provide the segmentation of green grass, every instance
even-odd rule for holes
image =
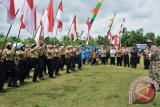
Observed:
[[[63,74],[58,78],[54,79],[50,79],[48,78],[41,82],[37,84],[33,83],[32,84],[30,79],[29,81],[30,83],[24,86],[17,89],[10,88],[6,94],[0,94],[0,107],[159,107],[160,103],[160,94],[158,91],[154,101],[148,104],[142,105],[138,104],[130,105],[128,103],[128,93],[129,87],[132,81],[137,78],[142,76],[146,76],[148,75],[148,71],[143,69],[142,63],[140,66],[139,64],[137,69],[135,69],[106,65],[100,65],[94,66],[86,65],[84,66],[82,71],[80,72],[78,71],[74,73],[68,74],[66,74],[64,70],[59,73]]]

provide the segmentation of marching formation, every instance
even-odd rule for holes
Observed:
[[[3,87],[5,81],[8,80],[8,87],[20,87],[18,86],[23,85],[27,82],[25,82],[26,77],[30,76],[30,72],[34,67],[33,79],[31,80],[35,83],[39,82],[39,80],[44,80],[44,74],[47,74],[46,70],[47,71],[48,71],[49,78],[55,78],[60,75],[59,70],[63,70],[64,68],[65,63],[66,65],[66,72],[68,75],[71,71],[75,71],[75,63],[79,64],[78,65],[78,69],[81,70],[82,65],[81,61],[80,46],[67,46],[52,45],[46,45],[42,42],[41,41],[40,45],[33,44],[30,46],[26,45],[22,45],[15,48],[12,43],[7,43],[6,48],[0,51],[1,55],[0,66],[0,91],[2,92],[6,92],[6,91]],[[17,82],[19,79],[19,85],[18,82]]]

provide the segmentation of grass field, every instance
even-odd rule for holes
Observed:
[[[64,70],[59,73],[63,74],[58,78],[54,79],[48,79],[48,78],[43,81],[39,83],[32,83],[30,79],[29,81],[30,82],[26,85],[17,89],[10,88],[6,94],[0,94],[0,107],[160,107],[160,94],[158,91],[154,101],[150,103],[145,105],[141,105],[137,104],[131,105],[128,104],[128,92],[130,83],[135,79],[142,76],[146,76],[148,75],[148,71],[143,69],[143,65],[138,65],[138,68],[136,69],[106,65],[99,65],[95,66],[85,65],[84,67],[83,65],[83,69],[81,72],[77,71],[73,73],[69,74],[66,74]]]

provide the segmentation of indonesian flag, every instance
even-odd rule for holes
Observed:
[[[37,32],[34,40],[35,40],[36,44],[40,45],[38,44],[40,44],[40,40],[42,35],[42,26],[41,24]]]
[[[44,14],[41,19],[42,21],[44,33],[44,37],[52,36],[51,35],[53,31],[54,23],[54,15],[53,4],[53,0],[50,0],[50,2],[47,9],[44,13]]]
[[[0,4],[1,2],[3,6],[4,5],[7,9],[7,23],[8,23],[12,25],[14,23],[16,15],[15,13],[15,9],[14,0],[0,0]]]
[[[112,42],[112,36],[111,31],[107,36],[110,43]]]
[[[56,17],[58,21],[57,29],[58,28],[61,32],[62,31],[63,23],[62,22],[62,18],[63,6],[62,2],[61,0],[58,10],[57,17]]]
[[[78,40],[77,39],[77,21],[76,16],[75,14],[71,28],[71,31],[70,36],[74,38],[74,41]]]
[[[114,46],[115,47],[117,47],[119,45],[120,41],[120,37],[117,35],[115,35],[113,40],[112,43]]]
[[[40,25],[42,25],[42,17],[40,19]],[[44,11],[43,9],[42,16],[43,16],[44,15]]]
[[[22,12],[21,21],[21,28],[25,29],[25,30],[31,34],[33,34],[35,27],[34,12],[34,4],[33,0],[23,0],[21,5],[20,10]]]
[[[89,41],[89,34],[91,26],[90,23],[90,18],[88,18],[86,22],[83,34],[83,37],[86,37],[85,41],[86,39],[86,45],[88,45]]]

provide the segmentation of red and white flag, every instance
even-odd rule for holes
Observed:
[[[112,41],[112,36],[111,31],[107,36],[108,39],[111,44]]]
[[[44,14],[41,19],[42,21],[43,28],[44,32],[44,37],[52,36],[50,35],[53,33],[54,21],[54,15],[53,4],[53,0],[50,0],[50,2],[47,9],[44,13]]]
[[[27,29],[25,30],[31,34],[33,34],[35,27],[34,12],[34,4],[33,0],[23,0],[21,5],[20,10],[22,12],[21,21],[21,28]]]
[[[70,36],[75,39],[74,40],[75,42],[77,39],[77,21],[76,16],[75,14],[71,28]]]
[[[113,40],[112,43],[114,46],[115,47],[117,47],[118,46],[120,42],[120,38],[119,35],[115,35]]]
[[[89,17],[86,21],[86,22],[83,33],[82,37],[85,37],[86,43],[87,46],[89,42],[89,34],[91,26],[90,23],[90,19]]]
[[[63,24],[62,20],[63,6],[62,2],[61,0],[58,10],[57,17],[56,17],[58,21],[57,28],[58,29],[60,30],[58,31],[62,31]]]
[[[34,40],[35,40],[36,44],[40,45],[38,44],[40,44],[40,40],[42,36],[42,26],[41,24],[37,32]]]
[[[14,23],[16,15],[15,10],[14,0],[1,0],[0,3],[0,4],[4,5],[7,9],[7,23],[11,24],[12,25]]]

